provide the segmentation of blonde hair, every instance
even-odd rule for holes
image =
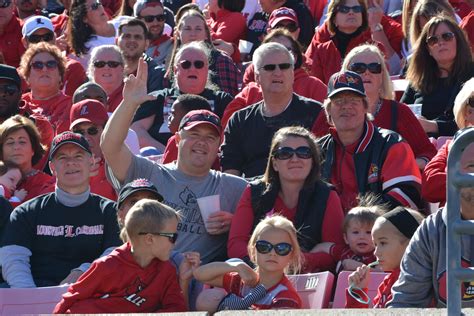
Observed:
[[[149,199],[142,199],[135,204],[128,212],[125,218],[124,225],[121,232],[121,236],[124,241],[136,238],[141,233],[146,233],[159,232],[165,225],[167,221],[174,218],[180,221],[180,215],[177,211],[170,207],[155,200]]]
[[[467,127],[465,120],[467,107],[467,103],[470,98],[473,97],[474,91],[474,78],[472,78],[463,84],[462,88],[457,95],[454,102],[453,112],[454,114],[456,123],[460,130]]]
[[[284,270],[285,274],[289,272],[293,273],[297,273],[301,268],[302,264],[302,260],[301,251],[297,238],[297,233],[296,229],[291,221],[284,217],[280,215],[274,215],[261,220],[255,228],[247,246],[250,259],[256,263],[256,249],[255,245],[258,240],[263,233],[269,230],[274,229],[279,229],[287,232],[290,238],[292,246],[292,252],[291,254],[292,258],[288,266]]]
[[[381,64],[382,72],[382,85],[381,90],[380,97],[384,99],[393,100],[394,98],[393,86],[390,77],[385,61],[383,54],[377,46],[372,44],[363,44],[352,49],[345,57],[343,62],[341,71],[348,71],[350,64],[355,57],[361,55],[368,53],[372,53],[377,56],[378,61],[377,62]]]

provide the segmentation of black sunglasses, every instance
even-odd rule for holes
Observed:
[[[279,243],[274,245],[267,241],[263,240],[258,240],[255,245],[256,249],[259,253],[264,254],[270,253],[272,249],[274,249],[276,254],[280,256],[286,256],[290,253],[292,249],[292,245],[288,243]]]
[[[98,129],[97,127],[93,126],[92,126],[88,128],[84,130],[85,129],[74,129],[74,131],[72,132],[77,133],[83,135],[87,134],[86,133],[91,136],[97,135],[99,130]]]
[[[287,30],[292,33],[297,31],[298,27],[299,26],[295,23],[291,22],[290,23],[284,24],[277,24],[275,28],[283,28]]]
[[[354,63],[350,64],[349,69],[350,70],[359,74],[362,74],[366,72],[366,70],[374,74],[380,74],[382,71],[382,65],[379,63],[375,63],[377,62],[367,64],[365,63],[357,62],[359,63]]]
[[[185,128],[186,124],[190,122],[203,121],[209,122],[216,126],[220,129],[221,127],[221,123],[219,118],[220,117],[207,114],[199,113],[200,114],[196,114],[186,117],[186,116],[181,120],[179,128],[181,130],[184,126]]]
[[[168,238],[170,242],[174,244],[177,241],[178,237],[178,233],[172,233],[150,232],[139,232],[138,235],[145,235],[149,234],[166,237]]]
[[[281,70],[285,70],[289,69],[292,65],[289,63],[282,63],[280,64],[267,64],[261,67],[260,69],[264,69],[266,71],[274,71],[277,67]]]
[[[38,43],[43,41],[45,42],[49,42],[53,40],[54,39],[54,35],[52,32],[48,32],[48,33],[41,35],[31,35],[27,37],[28,42],[33,43]]]
[[[31,67],[36,70],[41,70],[45,67],[48,69],[56,69],[58,66],[58,62],[55,60],[50,60],[46,62],[38,61],[36,61],[31,63]]]
[[[179,62],[180,66],[184,69],[190,69],[193,64],[196,69],[201,69],[203,68],[205,64],[204,61],[198,60],[196,60],[192,62],[187,60],[184,60]]]
[[[5,0],[4,1],[0,1],[0,8],[7,8],[12,2],[13,1]]]
[[[439,43],[440,39],[441,39],[446,42],[449,42],[453,40],[455,36],[455,34],[451,32],[447,32],[440,35],[441,36],[435,35],[429,36],[426,41],[426,42],[428,45],[429,46],[433,46]]]
[[[91,10],[95,11],[96,10],[103,5],[102,4],[100,1],[95,1],[97,2],[92,3],[90,7],[91,9]]]
[[[361,13],[363,8],[362,7],[361,5],[352,6],[340,5],[339,4],[337,11],[341,13],[348,14],[352,9],[353,13]]]
[[[277,159],[280,160],[287,160],[291,158],[296,154],[297,157],[301,159],[309,159],[313,157],[313,155],[311,151],[311,148],[307,146],[301,146],[295,149],[294,149],[290,147],[280,147],[275,150],[274,151],[272,155]]]
[[[159,22],[161,22],[165,21],[166,17],[164,14],[158,14],[160,15],[156,15],[140,16],[141,20],[142,18],[145,22],[149,23],[153,22],[155,19]]]
[[[16,85],[12,84],[6,84],[4,85],[0,85],[0,89],[1,93],[10,95],[11,96],[18,92],[19,90],[19,89]]]
[[[122,65],[122,63],[117,61],[94,61],[93,64],[95,68],[103,68],[107,65],[111,68],[116,68],[121,65]]]

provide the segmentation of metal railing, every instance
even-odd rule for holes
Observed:
[[[465,187],[474,186],[474,174],[460,173],[460,164],[462,152],[470,143],[474,142],[474,129],[467,129],[457,136],[449,152],[447,167],[447,228],[446,232],[447,250],[446,264],[447,268],[447,307],[448,315],[460,315],[462,306],[461,295],[461,281],[474,281],[474,267],[466,268],[461,268],[461,257],[462,253],[461,244],[461,235],[466,234],[474,235],[474,220],[462,220],[460,214],[460,190]]]

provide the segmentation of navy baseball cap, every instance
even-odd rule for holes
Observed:
[[[12,81],[19,87],[21,87],[21,79],[16,69],[16,68],[4,64],[0,64],[0,79],[4,79]]]
[[[365,90],[362,78],[356,73],[351,71],[347,71],[343,72],[342,71],[332,75],[329,80],[328,85],[328,98],[330,98],[341,92],[348,91],[353,92],[361,96],[366,97]]]
[[[159,202],[163,202],[163,196],[159,193],[157,189],[153,183],[147,179],[141,178],[132,181],[123,186],[119,193],[119,197],[117,203],[118,209],[122,203],[131,195],[136,192],[143,191],[148,191],[154,194],[156,198]]]
[[[49,158],[51,161],[55,154],[60,147],[66,144],[73,144],[81,148],[87,152],[92,155],[88,142],[84,136],[80,134],[69,131],[66,131],[60,134],[59,134],[54,138],[52,142],[50,154]]]

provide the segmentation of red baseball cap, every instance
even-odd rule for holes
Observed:
[[[268,24],[271,29],[275,28],[277,24],[283,21],[287,21],[294,22],[298,27],[299,25],[297,15],[293,9],[285,7],[281,7],[279,8],[274,10],[271,14],[268,21]]]
[[[72,130],[74,126],[84,122],[90,123],[99,126],[104,126],[108,119],[108,115],[104,105],[99,101],[92,99],[86,99],[72,105],[70,112],[70,130]]]
[[[217,115],[210,111],[206,110],[194,110],[187,113],[182,119],[179,126],[179,130],[183,129],[185,130],[189,130],[196,126],[203,124],[206,124],[216,129],[216,131],[221,135],[222,128],[220,119]]]

